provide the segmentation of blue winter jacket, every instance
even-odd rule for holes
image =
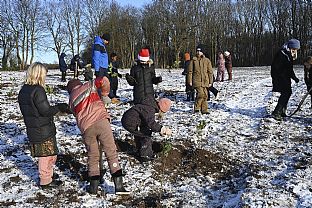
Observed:
[[[100,68],[104,68],[107,69],[108,67],[108,56],[105,45],[103,41],[100,37],[101,36],[96,36],[94,40],[94,42],[92,50],[92,64],[95,71],[99,71]]]

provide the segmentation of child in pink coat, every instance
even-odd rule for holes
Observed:
[[[104,103],[99,96],[98,91],[100,89],[103,96],[108,96],[110,89],[110,83],[107,77],[99,77],[94,80],[89,81],[83,84],[79,80],[75,79],[68,82],[67,89],[70,94],[69,103],[70,108],[76,118],[78,126],[83,136],[83,141],[86,146],[88,153],[88,173],[90,180],[90,184],[88,192],[92,194],[96,194],[98,190],[98,186],[102,178],[102,174],[100,168],[101,165],[99,147],[102,146],[105,153],[115,186],[115,194],[130,194],[123,187],[122,177],[123,175],[122,170],[119,164],[118,155],[110,124],[110,117],[105,107]]]
[[[225,60],[223,55],[222,52],[220,52],[218,53],[217,66],[217,76],[216,81],[220,81],[223,82],[224,80],[225,63]]]

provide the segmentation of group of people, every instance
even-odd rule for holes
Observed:
[[[70,80],[67,84],[67,90],[69,94],[69,103],[60,103],[53,106],[49,104],[45,90],[45,84],[47,69],[43,64],[36,62],[30,65],[27,71],[25,82],[18,95],[18,101],[24,120],[30,145],[31,155],[38,158],[39,185],[43,189],[57,187],[63,183],[53,171],[57,158],[58,151],[56,135],[56,128],[52,117],[59,113],[67,114],[71,113],[75,116],[77,124],[81,132],[88,156],[88,173],[90,184],[87,191],[91,194],[96,194],[100,183],[103,182],[103,173],[101,155],[104,150],[115,187],[115,194],[130,194],[123,186],[124,171],[120,167],[117,149],[110,124],[110,115],[106,108],[106,98],[110,96],[116,96],[116,88],[111,87],[119,83],[117,78],[121,76],[118,72],[116,62],[116,54],[112,54],[112,62],[108,61],[106,46],[110,38],[108,34],[96,37],[93,47],[92,61],[95,77],[89,75],[83,83],[77,78]],[[162,76],[156,76],[154,63],[150,56],[150,51],[147,46],[139,51],[137,60],[125,77],[129,85],[133,86],[133,106],[124,112],[121,120],[122,126],[134,136],[136,155],[141,162],[151,161],[156,157],[153,148],[152,133],[157,132],[164,136],[169,136],[173,133],[170,128],[162,125],[155,117],[157,113],[161,115],[169,111],[171,106],[171,99],[165,98],[155,99],[154,85],[162,82]],[[211,61],[206,57],[202,45],[197,45],[196,50],[196,56],[191,59],[189,53],[185,55],[185,70],[187,99],[193,101],[195,97],[194,113],[208,114],[207,102],[209,91],[214,92],[213,84],[214,78]],[[273,90],[281,93],[278,103],[272,114],[274,118],[280,119],[284,116],[291,93],[291,79],[299,81],[293,70],[293,62],[297,57],[297,51],[300,47],[300,41],[291,38],[274,57],[271,69]],[[308,57],[304,64],[304,78],[311,96],[312,94],[312,57]],[[229,79],[233,78],[229,69]],[[220,82],[224,80],[220,74]],[[225,52],[225,56],[231,55]]]
[[[226,67],[228,74],[228,80],[232,80],[232,59],[230,53],[226,50],[223,57],[222,51],[218,53],[217,66],[217,78],[216,80],[213,71],[212,64],[210,60],[207,56],[207,49],[203,44],[199,44],[196,48],[196,56],[191,59],[190,57],[190,53],[188,52],[184,54],[184,69],[181,75],[185,75],[185,81],[186,101],[195,101],[194,110],[195,113],[201,112],[203,114],[208,114],[208,106],[206,101],[210,99],[210,93],[211,91],[218,100],[219,95],[219,91],[212,85],[216,81],[224,81],[224,72]],[[225,61],[224,56],[227,57]],[[196,99],[194,98],[196,93]]]
[[[69,104],[65,103],[57,104],[53,106],[50,105],[45,91],[45,82],[48,70],[42,63],[36,62],[30,65],[26,74],[26,80],[19,93],[18,100],[20,107],[23,116],[30,145],[31,155],[38,158],[39,185],[43,189],[54,188],[64,184],[54,172],[54,166],[56,162],[58,151],[56,135],[56,128],[53,119],[54,116],[59,113],[67,114],[71,113],[75,116],[77,124],[81,132],[88,156],[88,174],[90,183],[87,190],[90,194],[97,194],[99,185],[103,180],[103,166],[101,158],[103,150],[105,154],[115,187],[115,194],[127,194],[131,193],[124,188],[123,183],[124,172],[120,166],[117,149],[110,124],[110,115],[106,108],[105,102],[103,98],[108,97],[110,93],[116,93],[116,91],[111,92],[111,81],[108,77],[118,77],[118,73],[114,69],[114,65],[111,61],[109,68],[109,63],[102,60],[97,60],[97,55],[94,55],[94,66],[97,67],[95,73],[96,79],[92,77],[84,83],[77,79],[70,80],[67,84],[67,90],[69,94]],[[171,129],[160,124],[155,118],[156,113],[162,114],[170,110],[171,104],[171,100],[166,98],[155,99],[154,94],[155,94],[153,85],[162,81],[162,78],[156,76],[153,62],[150,58],[150,52],[148,48],[144,48],[140,50],[137,61],[126,76],[127,81],[133,88],[134,105],[123,114],[121,121],[124,128],[134,135],[138,158],[141,162],[145,162],[155,159],[155,154],[152,147],[152,132],[159,132],[161,136],[171,135]],[[99,41],[94,46],[94,53],[103,57],[103,42]]]

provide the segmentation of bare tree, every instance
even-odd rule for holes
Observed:
[[[52,45],[48,44],[48,49],[50,49],[56,52],[58,57],[59,57],[62,52],[65,52],[68,45],[66,37],[67,37],[64,19],[63,14],[63,10],[62,5],[59,1],[51,0],[53,1],[46,2],[46,6],[44,12],[45,29],[48,34],[49,38],[51,35],[52,39]]]

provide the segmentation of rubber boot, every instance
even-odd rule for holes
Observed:
[[[123,182],[122,178],[123,176],[121,168],[120,170],[119,170],[112,174],[113,181],[115,186],[115,194],[118,195],[128,195],[131,193],[125,189],[123,185]]]
[[[90,178],[90,184],[88,188],[88,193],[93,194],[97,194],[98,190],[98,188],[100,180],[100,176],[93,176],[91,177]]]

